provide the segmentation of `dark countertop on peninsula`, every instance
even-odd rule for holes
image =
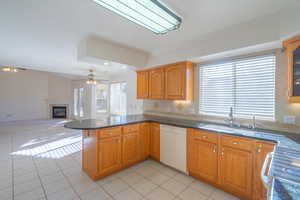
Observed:
[[[277,143],[270,170],[270,175],[274,177],[271,191],[269,194],[269,199],[277,200],[296,199],[300,199],[300,129],[298,134],[278,132],[279,131],[263,130],[259,129],[254,131],[249,131],[249,129],[238,128],[234,130],[226,129],[226,125],[193,120],[181,119],[148,115],[130,115],[126,116],[121,116],[109,117],[102,120],[91,119],[81,120],[77,120],[66,123],[65,126],[67,128],[83,130],[91,130],[116,126],[125,125],[143,122],[156,122],[162,124],[188,128],[193,128],[217,132],[218,133],[234,135],[238,136],[258,139],[262,140],[273,141]],[[221,126],[216,128],[217,127],[213,125]]]

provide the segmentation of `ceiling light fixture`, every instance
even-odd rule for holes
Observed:
[[[5,72],[14,72],[15,73],[21,71],[19,70],[24,70],[22,71],[27,70],[25,68],[21,68],[9,66],[4,66],[3,68],[2,66],[2,71]]]
[[[159,0],[92,0],[102,6],[126,18],[131,21],[148,29],[152,31],[157,34],[164,34],[170,31],[178,29],[182,23],[182,19],[178,15]]]
[[[90,68],[88,76],[88,80],[86,82],[87,84],[92,85],[96,85],[97,83],[97,81],[95,79],[95,75],[92,73],[95,72],[91,69]]]

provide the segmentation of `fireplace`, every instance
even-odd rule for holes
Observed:
[[[53,119],[58,118],[67,118],[67,106],[52,106],[52,117]]]

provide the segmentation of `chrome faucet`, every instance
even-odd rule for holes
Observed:
[[[225,122],[229,124],[230,127],[233,127],[234,125],[233,109],[231,106],[230,108],[230,112],[227,119],[225,119]]]
[[[255,115],[253,115],[252,120],[252,124],[253,125],[249,124],[249,128],[253,129],[254,131],[256,128],[256,119]]]

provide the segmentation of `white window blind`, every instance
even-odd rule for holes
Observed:
[[[218,115],[228,115],[231,106],[236,117],[245,118],[251,118],[254,114],[258,119],[271,120],[275,120],[275,62],[276,60],[275,55],[265,55],[262,56],[247,58],[200,66],[199,75],[200,90],[199,95],[199,112],[203,114]]]

